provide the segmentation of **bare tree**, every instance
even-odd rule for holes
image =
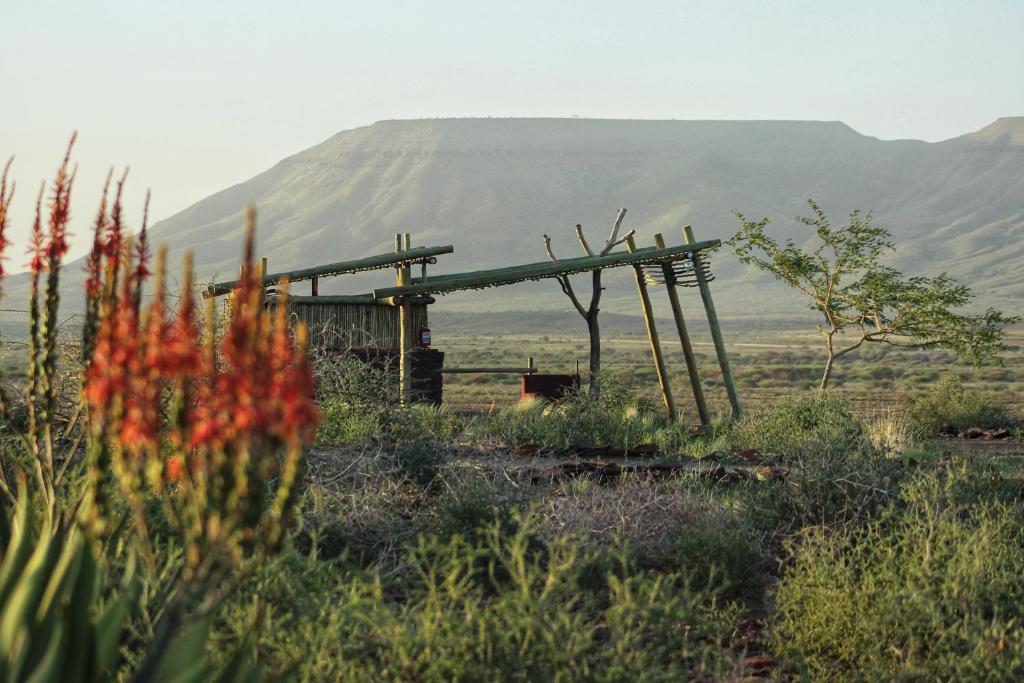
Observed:
[[[600,301],[603,290],[601,269],[591,270],[592,290],[589,304],[585,309],[576,293],[568,276],[564,275],[557,277],[561,289],[570,300],[577,311],[586,321],[589,335],[590,345],[589,365],[590,373],[589,387],[592,394],[596,394],[599,390],[598,380],[601,367],[601,344],[598,318]],[[590,247],[579,224],[575,226],[576,236],[586,256],[605,256],[617,246],[627,241],[636,232],[632,229],[620,238],[618,234],[627,209],[621,208],[618,213],[609,236],[600,252],[596,253]],[[558,261],[552,249],[550,236],[546,234],[543,237],[546,252],[552,261]]]

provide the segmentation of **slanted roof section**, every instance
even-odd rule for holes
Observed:
[[[461,290],[486,288],[507,285],[530,280],[537,280],[629,265],[642,265],[658,263],[672,263],[688,259],[692,253],[720,246],[720,240],[708,240],[664,249],[644,248],[631,252],[615,252],[604,256],[584,257],[555,261],[540,262],[517,266],[461,273],[414,278],[411,285],[373,289],[373,296],[377,299],[425,294],[442,294]]]
[[[265,275],[260,283],[265,286],[281,283],[286,280],[292,282],[312,279],[318,277],[333,276],[400,266],[422,262],[432,262],[435,256],[453,253],[454,248],[451,244],[446,246],[417,247],[405,251],[376,255],[360,259],[332,263],[308,268]],[[207,298],[227,294],[240,284],[235,280],[210,285],[203,295]]]

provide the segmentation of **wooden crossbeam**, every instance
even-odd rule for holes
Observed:
[[[628,265],[641,265],[651,263],[670,263],[688,258],[694,253],[721,245],[719,240],[709,240],[680,246],[669,247],[664,249],[650,248],[637,249],[634,253],[617,252],[602,256],[540,262],[517,266],[448,275],[431,276],[426,282],[420,281],[408,285],[373,289],[373,296],[378,299],[423,294],[443,293],[467,289],[477,289],[505,285],[528,280],[537,280]]]
[[[440,368],[433,371],[440,374],[534,374],[538,371],[536,367],[470,367],[463,368],[451,367],[449,368]]]
[[[360,259],[338,262],[296,270],[263,275],[261,282],[263,286],[273,285],[283,281],[294,282],[328,276],[332,276],[393,267],[405,266],[441,255],[453,253],[455,248],[451,245],[444,246],[419,247],[394,253],[376,255]],[[239,284],[238,280],[209,285],[203,296],[208,298],[227,294]]]

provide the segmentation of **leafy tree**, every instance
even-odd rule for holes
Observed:
[[[823,392],[828,386],[836,359],[859,349],[864,343],[884,343],[900,347],[949,349],[979,365],[1004,349],[1004,327],[1020,319],[989,308],[979,315],[960,312],[973,296],[970,289],[944,273],[931,277],[925,276],[907,277],[883,263],[883,258],[895,249],[889,231],[872,223],[872,214],[855,210],[850,213],[848,225],[835,227],[813,199],[808,200],[811,216],[797,217],[798,222],[814,231],[814,241],[806,251],[789,239],[781,243],[767,234],[768,218],[752,221],[736,211],[742,227],[728,242],[741,262],[763,269],[803,294],[824,319],[817,327],[824,340],[826,362],[819,388]]]

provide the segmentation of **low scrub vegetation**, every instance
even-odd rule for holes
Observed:
[[[909,420],[919,436],[932,436],[945,429],[963,432],[972,427],[985,429],[1000,428],[1018,428],[1021,424],[995,396],[967,388],[958,378],[948,374],[927,392],[911,398],[908,405]]]
[[[953,467],[911,478],[897,498],[864,525],[810,528],[791,542],[791,560],[775,593],[777,621],[770,631],[773,647],[816,680],[843,680],[853,676],[865,680],[1019,680],[1024,673],[1021,586],[1018,575],[1024,556],[1024,526],[1017,498],[1000,480],[962,467]]]

